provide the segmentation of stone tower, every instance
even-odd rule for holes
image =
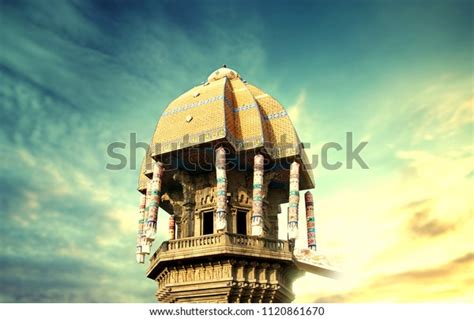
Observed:
[[[297,230],[299,190],[314,188],[313,177],[304,151],[287,113],[280,103],[262,90],[242,79],[237,72],[224,66],[211,74],[206,81],[186,92],[170,103],[159,119],[148,152],[142,163],[138,189],[142,196],[137,244],[137,261],[143,263],[146,255],[150,254],[150,263],[145,275],[159,284],[156,295],[159,302],[290,302],[294,299],[292,283],[302,272],[297,266],[293,250]],[[278,240],[278,221],[281,203],[288,203],[288,240]],[[156,251],[149,251],[158,226],[169,225],[169,239],[161,243]],[[170,215],[169,221],[156,220],[159,207]]]

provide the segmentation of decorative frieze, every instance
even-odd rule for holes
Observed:
[[[240,260],[224,259],[218,261],[202,263],[198,262],[164,269],[156,280],[158,284],[157,298],[161,302],[215,302],[220,299],[224,302],[290,302],[295,297],[289,288],[291,282],[286,268],[291,267],[286,264],[259,262],[248,260]],[[286,280],[279,285],[277,277]],[[196,295],[201,296],[196,299]]]

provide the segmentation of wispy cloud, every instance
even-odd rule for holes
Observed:
[[[393,302],[432,302],[436,301],[461,302],[469,302],[474,294],[474,289],[471,287],[474,280],[473,272],[474,268],[474,253],[470,252],[447,262],[447,263],[430,268],[418,269],[393,274],[385,276],[377,277],[364,286],[349,292],[331,295],[319,298],[313,301],[318,303],[325,302],[373,302],[375,294],[377,297],[376,301]]]
[[[306,95],[306,91],[302,89],[296,98],[296,100],[293,104],[288,107],[288,113],[294,125],[298,127],[303,127],[303,125],[300,125],[300,121],[302,121],[302,113],[304,113],[305,109]]]
[[[336,178],[341,183],[343,171],[336,173],[320,171],[315,192],[318,247],[337,260],[342,260],[341,266],[346,276],[337,282],[306,275],[295,283],[295,289],[303,293],[296,300],[304,302],[316,301],[343,302],[408,302],[437,300],[468,301],[474,293],[467,283],[472,282],[471,248],[469,243],[470,231],[474,224],[472,202],[470,191],[473,187],[472,173],[474,166],[470,132],[464,119],[450,128],[449,134],[458,138],[454,140],[443,136],[447,131],[438,129],[434,123],[442,125],[441,120],[432,119],[431,110],[443,110],[446,105],[443,98],[450,87],[432,86],[429,97],[413,96],[398,101],[402,108],[416,100],[423,103],[422,111],[405,114],[411,110],[393,111],[390,118],[380,123],[369,121],[361,128],[372,135],[368,147],[371,169],[365,172],[345,172],[361,179],[349,178],[343,187],[339,187],[329,195],[324,195],[325,184]],[[431,144],[415,138],[421,130],[415,123],[431,128],[435,139]],[[383,108],[371,114],[374,119],[383,119],[387,110]],[[467,90],[458,90],[453,100],[462,101]],[[301,233],[300,245],[304,245],[305,234]],[[314,294],[314,282],[321,288]],[[464,89],[467,82],[458,82]],[[400,132],[400,123],[407,123]],[[390,145],[385,139],[391,136]],[[431,279],[430,289],[425,288]],[[381,155],[373,157],[374,152]],[[384,140],[377,135],[383,134]],[[457,108],[461,104],[452,104]]]
[[[181,25],[165,14],[164,3],[150,3],[150,11],[137,7],[122,8],[86,2],[70,2],[60,1],[52,12],[46,3],[2,3],[2,49],[0,53],[2,124],[0,131],[1,155],[0,201],[2,205],[0,301],[19,302],[150,302],[154,300],[155,283],[145,278],[143,268],[135,264],[135,242],[138,196],[136,190],[137,171],[127,170],[113,172],[105,170],[107,144],[119,140],[127,143],[128,134],[135,131],[140,139],[147,141],[163,108],[182,91],[198,83],[222,63],[243,64],[251,54],[253,63],[250,69],[256,72],[265,58],[257,37],[248,32],[233,37],[234,43],[229,43],[215,22],[201,25],[207,45],[192,34],[186,25]],[[167,227],[159,227],[158,241],[165,239]],[[220,59],[209,60],[208,56],[213,49]],[[167,226],[166,213],[160,212],[160,220]],[[241,28],[250,32],[251,25]]]
[[[428,301],[432,294],[424,295],[416,282],[417,271],[429,271],[436,278],[438,266],[448,265],[457,270],[446,275],[454,280],[445,296],[459,301],[472,293],[457,276],[469,264],[455,259],[463,255],[470,261],[468,241],[472,227],[472,201],[466,191],[472,187],[472,94],[466,65],[459,61],[462,43],[470,43],[469,33],[461,32],[466,20],[450,11],[453,26],[443,25],[443,32],[426,33],[437,29],[439,19],[423,19],[431,27],[418,26],[419,16],[405,13],[403,27],[396,16],[390,20],[396,26],[416,30],[403,33],[386,28],[392,37],[370,33],[370,42],[383,44],[376,49],[361,44],[333,23],[341,12],[338,7],[328,7],[326,12],[309,8],[285,8],[286,4],[244,6],[233,2],[228,8],[213,4],[144,2],[140,6],[130,3],[79,1],[55,1],[54,3],[2,1],[0,10],[0,302],[153,302],[156,284],[144,277],[143,268],[134,264],[137,194],[135,191],[137,170],[107,171],[106,145],[116,141],[128,142],[128,134],[135,131],[139,140],[149,141],[156,122],[167,103],[189,88],[205,80],[208,74],[223,63],[240,71],[243,77],[275,96],[286,105],[302,141],[313,145],[309,153],[317,154],[320,144],[335,140],[341,143],[346,131],[353,131],[357,138],[370,137],[367,155],[372,170],[317,171],[317,189],[315,190],[319,248],[336,258],[345,258],[346,280],[338,282],[308,275],[294,283],[298,300],[407,300],[417,293]],[[344,20],[359,36],[380,26],[374,19],[363,19],[372,26],[360,25],[360,13],[368,17],[379,8],[369,10],[357,7],[344,13]],[[391,56],[407,34],[417,34],[422,41],[403,52],[417,66],[409,73],[404,59]],[[361,295],[360,290],[373,284],[379,292],[384,282],[394,287],[397,278],[407,284],[413,293],[402,296],[401,289]],[[160,212],[159,241],[166,236],[166,213]],[[432,56],[430,44],[442,43],[444,55]],[[444,37],[450,33],[466,40],[458,42]],[[435,69],[428,79],[417,75]],[[432,66],[454,61],[438,70]],[[403,77],[389,76],[403,70]],[[315,294],[314,287],[317,283],[322,288]],[[298,245],[304,245],[304,232]]]
[[[423,236],[430,236],[432,237],[444,234],[455,229],[455,224],[447,223],[434,218],[430,220],[429,210],[421,210],[423,211],[416,212],[409,222],[409,228],[411,232],[416,235]]]

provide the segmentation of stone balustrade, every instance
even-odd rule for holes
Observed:
[[[164,241],[157,251],[155,252],[150,260],[153,263],[160,255],[164,255],[175,252],[178,253],[185,253],[186,251],[213,250],[221,248],[250,249],[257,249],[257,251],[264,251],[287,254],[291,254],[289,246],[287,241],[230,233],[219,233],[217,234],[206,235],[195,237],[191,237],[173,240]]]

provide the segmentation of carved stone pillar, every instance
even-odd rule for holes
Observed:
[[[192,237],[194,234],[194,206],[192,203],[188,203],[184,205],[184,213],[187,217],[186,230],[186,237]]]
[[[175,219],[174,215],[170,215],[169,218],[169,238],[170,240],[174,240],[175,238]]]
[[[230,228],[232,233],[237,233],[237,210],[236,208],[232,208],[230,209],[231,215],[231,223]]]
[[[182,228],[181,230],[182,234],[182,238],[187,237],[193,236],[194,230],[194,221],[195,195],[194,180],[190,174],[184,171],[179,171],[172,176],[174,180],[181,184],[183,191],[183,198],[181,214],[182,212]]]
[[[194,213],[194,236],[201,236],[201,223],[202,225],[201,216],[202,213],[198,210],[197,209]]]
[[[182,238],[182,234],[181,217],[176,215],[175,216],[176,232],[176,239],[178,239]]]

